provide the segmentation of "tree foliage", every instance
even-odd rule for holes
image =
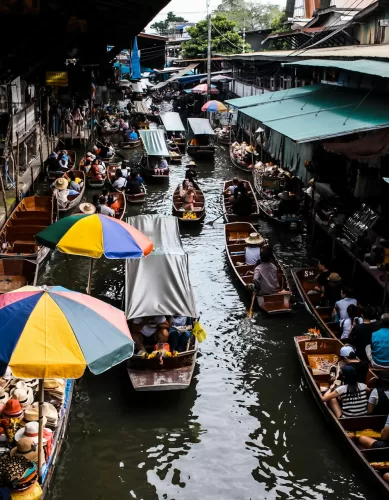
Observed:
[[[227,19],[226,15],[218,14],[212,17],[212,33],[211,48],[212,54],[229,54],[243,52],[243,47],[246,52],[252,50],[249,44],[244,44],[242,36],[238,32],[236,22]],[[183,53],[183,57],[189,58],[206,57],[207,53],[208,35],[208,20],[201,20],[196,26],[188,28],[187,32],[191,35],[191,40],[185,41],[182,45]]]
[[[155,29],[159,34],[163,34],[167,33],[169,27],[169,23],[174,22],[184,22],[182,23],[188,22],[187,20],[180,16],[176,16],[172,10],[170,13],[169,11],[165,20],[153,23],[150,27],[151,29]]]
[[[218,5],[216,11],[225,15],[230,20],[234,21],[240,31],[244,30],[253,30],[270,28],[275,19],[279,19],[282,14],[282,10],[280,9],[279,5],[270,3],[260,3],[256,0],[222,0],[222,3]]]

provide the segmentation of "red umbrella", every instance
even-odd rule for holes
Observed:
[[[207,88],[208,90],[207,84],[200,84],[198,85],[192,89],[191,88],[191,93],[206,94],[207,94]],[[219,90],[213,85],[211,85],[210,93],[213,94],[218,94],[219,92]]]

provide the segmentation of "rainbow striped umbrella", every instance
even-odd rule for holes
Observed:
[[[87,365],[92,373],[99,374],[133,355],[133,344],[124,312],[96,298],[58,286],[48,287],[26,286],[0,296],[0,363],[4,373],[6,366],[10,367],[15,377],[26,378],[78,378],[82,376]]]
[[[202,111],[215,112],[225,112],[227,111],[227,107],[221,102],[216,100],[210,100],[203,105],[201,109]]]
[[[68,254],[86,256],[93,258],[99,258],[103,255],[111,259],[140,258],[149,254],[153,249],[153,243],[144,235],[132,226],[120,220],[100,214],[76,214],[59,220],[36,235],[36,241],[40,244],[52,249],[58,248],[60,251]]]

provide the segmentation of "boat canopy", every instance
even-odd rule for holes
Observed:
[[[142,100],[140,101],[133,101],[134,109],[135,112],[139,114],[143,114],[147,115],[152,114],[146,102],[147,101]]]
[[[200,118],[188,118],[188,122],[191,129],[194,135],[214,135],[214,131],[212,128],[208,119]]]
[[[194,318],[198,316],[195,304],[194,294],[189,279],[189,269],[188,256],[182,246],[177,218],[172,216],[143,215],[129,218],[126,221],[153,241],[154,251],[146,257],[138,260],[132,259],[126,260],[125,271],[125,313],[128,320],[138,317],[161,315],[172,315],[177,314]]]
[[[167,112],[165,113],[161,113],[160,116],[166,131],[173,132],[178,132],[185,131],[185,128],[180,117],[179,113],[175,112]]]
[[[170,156],[167,147],[166,143],[165,134],[163,130],[159,129],[152,129],[148,130],[138,130],[143,143],[146,153],[150,156],[163,156],[168,157]]]

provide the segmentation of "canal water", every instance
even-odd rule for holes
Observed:
[[[87,372],[76,386],[67,436],[59,460],[49,496],[50,500],[91,499],[242,500],[281,499],[371,499],[376,498],[339,444],[338,436],[329,429],[304,382],[292,339],[315,324],[300,302],[291,316],[269,318],[256,311],[252,322],[247,317],[249,299],[233,278],[225,257],[222,219],[211,225],[204,224],[197,228],[180,228],[183,244],[190,257],[190,275],[203,325],[209,336],[201,345],[193,381],[189,389],[183,392],[137,393],[133,390],[124,367],[119,366],[97,377]],[[227,150],[219,147],[214,163],[203,164],[199,169],[199,181],[205,193],[207,205],[206,221],[211,221],[221,214],[221,194],[223,181],[237,174],[229,161]],[[72,257],[70,275],[63,255],[55,252],[40,274],[40,283],[61,285],[85,292],[89,262],[81,257]],[[261,221],[260,232],[269,238],[286,268],[308,263],[306,235],[279,230]],[[124,282],[123,262],[102,259],[94,266],[93,295],[118,306],[121,302]],[[169,186],[148,184],[148,199],[145,205],[127,207],[128,216],[143,214],[171,214],[172,191],[184,176],[186,160],[181,165],[173,167]],[[125,153],[129,157],[140,153]]]

